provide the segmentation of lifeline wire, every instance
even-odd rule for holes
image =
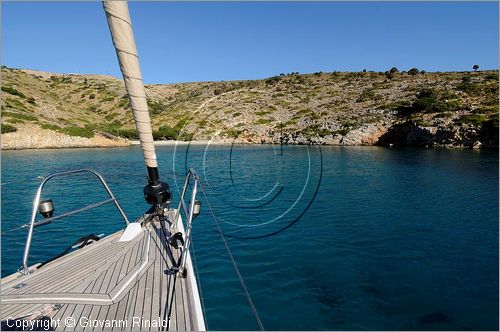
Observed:
[[[220,234],[226,249],[234,268],[240,282],[241,286],[250,305],[254,316],[261,331],[265,330],[259,315],[253,302],[249,292],[247,288],[243,278],[240,272],[234,257],[229,247],[226,239],[218,221],[214,214],[212,210],[210,209],[213,218],[219,231],[218,233]],[[199,183],[202,190],[206,197],[205,191],[200,181]]]
[[[8,233],[19,230],[25,228],[27,228],[27,226],[28,225],[24,224],[20,226],[12,229],[7,230],[1,233],[2,236],[6,234],[7,233]]]

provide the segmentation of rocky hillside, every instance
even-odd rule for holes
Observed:
[[[164,139],[232,141],[247,143],[269,143],[357,145],[364,144],[498,148],[498,71],[427,73],[416,70],[401,73],[394,68],[386,72],[343,72],[304,74],[283,74],[263,80],[150,85],[146,86],[155,139]],[[131,139],[136,137],[130,108],[122,81],[116,78],[94,75],[58,74],[2,67],[2,147],[12,148],[28,128],[36,128],[47,134],[91,139],[99,137],[118,143],[120,137]]]

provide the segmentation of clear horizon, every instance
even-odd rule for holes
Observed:
[[[297,72],[304,73],[340,71],[385,71],[392,67],[407,71],[413,67],[430,72],[470,71],[475,63],[483,70],[498,70],[498,2],[467,3],[461,2],[377,3],[342,3],[338,2],[318,3],[201,3],[130,2],[129,6],[144,77],[147,84],[260,79],[284,73]],[[121,77],[102,7],[98,2],[68,2],[46,3],[2,2],[2,65],[50,72],[107,75]]]
[[[222,82],[240,81],[255,80],[264,80],[268,78],[282,74],[291,74],[292,72],[288,73],[281,73],[259,78],[249,78],[225,80],[226,79],[216,80],[188,81],[170,82],[158,82],[150,83],[146,82],[143,84],[149,85],[168,84],[199,83]],[[26,68],[20,67],[11,67],[5,65],[8,69],[25,70],[44,72],[59,75],[87,75],[106,76],[115,78],[120,80],[123,78],[119,72],[115,77],[115,75],[98,73],[89,73],[67,72],[63,72],[49,71],[41,69]],[[471,68],[470,70],[430,71],[423,70],[427,73],[466,73],[475,71]],[[360,73],[363,71],[360,70],[356,71],[335,71],[341,73]],[[299,72],[299,74],[310,75],[317,73],[318,72]],[[498,71],[498,69],[481,69],[481,68],[476,71]],[[403,69],[397,68],[399,72],[407,72],[408,70]],[[386,72],[384,71],[367,71],[369,73],[373,73]],[[334,72],[332,71],[319,71],[326,74]],[[387,72],[392,68],[387,68]]]

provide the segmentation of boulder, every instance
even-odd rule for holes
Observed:
[[[479,141],[475,141],[472,146],[472,149],[480,149],[482,147],[482,143]]]

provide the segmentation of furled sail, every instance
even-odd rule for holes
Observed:
[[[159,206],[170,199],[170,193],[168,185],[160,181],[158,173],[157,162],[152,132],[151,121],[148,109],[146,95],[141,73],[138,54],[135,42],[128,6],[126,1],[103,1],[103,6],[107,19],[113,42],[117,55],[120,67],[124,80],[125,86],[130,102],[144,157],[145,163],[147,167],[149,184],[144,189],[145,198],[150,203],[154,205]]]
[[[126,1],[103,1],[103,6],[106,14],[114,45],[130,102],[144,155],[145,162],[148,167],[157,167],[157,163],[150,119],[144,86],[140,67],[138,54],[133,33],[131,21]]]

